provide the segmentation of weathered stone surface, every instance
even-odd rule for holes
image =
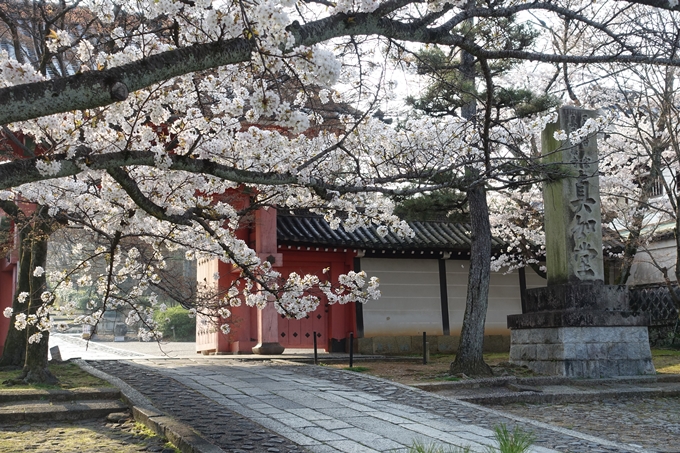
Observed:
[[[381,336],[360,338],[355,341],[357,341],[358,353],[367,355],[374,354],[422,354],[422,335],[420,336]],[[428,335],[427,340],[431,354],[444,353],[455,353],[459,345],[460,337],[456,335]],[[507,352],[510,347],[510,336],[506,335],[486,335],[484,338],[484,352]]]
[[[373,337],[373,353],[378,354],[399,354],[411,352],[412,348],[411,336],[395,336],[391,337]],[[422,347],[422,339],[421,341],[421,349]]]
[[[458,348],[460,340],[460,336],[450,336],[444,335],[438,337],[437,348],[438,352],[443,353],[450,353],[455,352]],[[509,349],[509,337],[505,337],[508,339],[508,348],[505,350]]]
[[[587,137],[575,145],[568,141],[560,142],[554,139],[554,133],[559,130],[569,134],[579,129],[590,119],[597,118],[597,112],[571,107],[562,107],[559,111],[558,123],[548,124],[542,136],[543,162],[552,167],[552,177],[545,183],[543,188],[546,240],[546,260],[548,271],[548,285],[587,281],[602,281],[604,273],[601,230],[601,217],[596,136]]]
[[[625,311],[579,310],[555,310],[529,313],[520,315],[508,315],[508,327],[511,329],[523,329],[557,327],[588,327],[611,326],[645,326],[649,323],[646,315]]]
[[[556,310],[579,310],[584,309],[588,310],[625,311],[629,310],[628,295],[628,288],[623,285],[605,285],[599,281],[593,282],[582,282],[571,284],[562,284],[526,290],[525,305],[526,313]]]
[[[572,377],[597,378],[617,376],[629,376],[654,373],[648,341],[645,335],[646,327],[642,326],[617,327],[570,327],[512,330],[512,343],[509,360],[518,365],[525,365],[538,373],[562,375]],[[551,342],[558,338],[559,342]]]

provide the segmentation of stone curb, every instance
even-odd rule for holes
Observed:
[[[471,389],[483,387],[502,387],[512,384],[531,386],[552,385],[569,385],[590,386],[594,387],[603,385],[620,384],[647,384],[661,382],[667,383],[680,382],[680,375],[672,374],[666,375],[634,376],[627,376],[611,378],[593,379],[581,379],[557,376],[531,377],[522,378],[513,376],[475,379],[467,379],[459,381],[416,384],[410,386],[423,390],[428,391],[463,389]]]
[[[117,400],[121,398],[121,391],[117,388],[81,388],[70,390],[59,390],[55,389],[51,390],[26,389],[8,390],[0,390],[0,403],[4,403],[24,401],[46,400],[53,401],[71,401],[94,400],[100,400],[104,399]]]
[[[680,388],[672,390],[662,389],[619,389],[568,393],[570,392],[560,393],[520,392],[511,394],[487,396],[480,396],[458,397],[449,396],[447,397],[460,401],[465,401],[470,403],[488,405],[493,404],[500,405],[516,403],[549,403],[553,404],[570,403],[584,403],[606,399],[629,398],[651,398],[674,397],[680,396]]]
[[[165,437],[169,440],[183,453],[227,453],[218,447],[210,443],[189,427],[162,413],[152,405],[151,401],[139,392],[120,379],[99,370],[89,365],[83,360],[77,359],[73,361],[83,370],[114,385],[119,388],[125,401],[132,409],[133,418],[138,422],[142,423],[157,434]]]
[[[20,421],[42,421],[65,420],[79,420],[83,419],[103,417],[113,412],[119,412],[125,410],[126,406],[119,399],[107,401],[80,401],[76,403],[69,403],[53,404],[48,401],[40,402],[32,404],[13,404],[9,406],[3,406],[0,410],[0,422],[5,423]]]

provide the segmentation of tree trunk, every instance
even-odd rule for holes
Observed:
[[[478,182],[479,172],[472,167],[467,170],[471,186],[467,191],[471,228],[471,248],[466,305],[461,332],[461,337],[455,360],[450,365],[450,374],[463,373],[467,375],[492,375],[490,367],[484,362],[483,355],[484,328],[488,302],[491,248],[491,230],[484,182]],[[462,51],[460,71],[464,79],[469,83],[470,89],[474,91],[475,81],[475,57],[468,52]],[[461,116],[469,121],[475,122],[477,110],[476,96],[470,96],[470,100],[461,107]],[[466,9],[475,8],[475,0],[467,0]],[[470,18],[469,23],[471,28],[474,24]],[[492,90],[490,85],[486,90]],[[488,136],[481,139],[487,140]],[[487,105],[487,109],[492,107]]]
[[[9,329],[0,361],[0,367],[5,368],[19,368],[23,366],[25,362],[27,340],[26,331],[19,331],[14,326],[17,314],[25,312],[28,302],[21,304],[18,301],[18,297],[21,292],[26,292],[30,293],[30,285],[31,249],[28,240],[28,226],[20,229],[18,276],[17,286],[13,301],[13,314],[10,320],[10,324]]]
[[[42,215],[47,210],[43,207],[38,207],[33,218],[25,222],[19,222],[17,217],[15,221],[20,233],[20,244],[18,277],[17,288],[13,303],[13,314],[8,335],[0,365],[6,367],[23,367],[22,375],[15,381],[23,383],[44,383],[53,384],[58,381],[48,369],[48,351],[49,331],[40,332],[37,326],[28,325],[24,330],[19,331],[14,326],[17,313],[23,313],[29,316],[37,314],[44,303],[41,296],[47,289],[45,273],[39,276],[34,275],[35,268],[39,266],[46,268],[48,239],[52,229],[50,220],[43,220]],[[42,333],[42,338],[37,342],[29,343],[28,338],[37,333]],[[23,303],[19,303],[19,296],[23,292],[30,294]]]
[[[485,186],[480,184],[473,187],[467,192],[468,196],[471,224],[471,251],[466,306],[461,334],[460,342],[455,360],[450,364],[450,374],[463,373],[467,375],[492,375],[491,369],[483,360],[483,347],[485,320],[487,311],[490,275],[491,240],[491,231]]]
[[[644,215],[642,209],[648,202],[648,198],[646,195],[648,192],[647,184],[642,190],[642,199],[638,201],[637,206],[638,208],[633,215],[631,226],[628,230],[629,234],[625,242],[623,256],[621,260],[620,273],[617,283],[619,285],[625,285],[630,275],[633,262],[639,246],[641,232],[644,225]]]
[[[28,314],[36,314],[45,303],[40,296],[47,290],[46,277],[45,273],[39,276],[34,275],[32,270],[39,266],[46,268],[48,242],[50,230],[49,224],[40,219],[39,212],[32,230],[32,237],[30,241],[31,249],[31,270],[29,277],[31,285],[30,300],[28,310]],[[42,338],[37,342],[31,343],[27,341],[24,367],[20,379],[25,383],[39,383],[54,384],[58,382],[57,378],[48,370],[49,331],[41,331],[35,326],[28,326],[27,331],[27,338],[36,333],[42,333]]]
[[[674,274],[675,272],[675,286],[671,284],[668,285],[670,294],[673,302],[677,310],[680,311],[680,296],[677,290],[680,285],[680,216],[680,212],[678,212],[677,207],[680,206],[680,196],[676,196],[675,228],[674,232],[676,256]]]

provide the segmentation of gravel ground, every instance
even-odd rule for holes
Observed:
[[[501,411],[589,434],[622,443],[637,445],[660,452],[669,453],[680,453],[680,398],[657,398],[653,399],[642,398],[638,399],[616,399],[583,403],[555,404],[514,404],[493,407]]]
[[[133,421],[126,419],[116,422],[111,422],[103,418],[97,419],[66,421],[22,423],[0,425],[0,452],[4,453],[17,452],[56,453],[79,453],[83,452],[114,453],[130,453],[143,451],[148,452],[173,453],[178,450],[166,446],[166,440],[158,436],[149,437],[145,432],[140,432]]]

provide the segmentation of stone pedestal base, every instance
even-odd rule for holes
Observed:
[[[647,326],[611,326],[595,327],[558,327],[515,329],[511,331],[510,361],[517,365],[525,365],[534,371],[543,374],[585,378],[597,378],[651,374],[655,373],[651,358]]]
[[[256,345],[256,346],[252,348],[252,353],[262,355],[278,355],[284,352],[285,348],[277,342],[271,342],[269,343],[260,343]]]

